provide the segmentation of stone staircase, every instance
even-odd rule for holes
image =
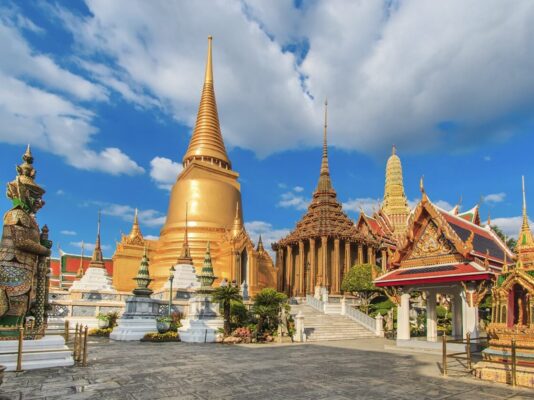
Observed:
[[[376,336],[357,322],[347,317],[337,314],[323,314],[310,306],[303,304],[291,305],[291,314],[295,316],[300,311],[304,316],[304,328],[308,342],[347,340],[363,338],[374,338]]]

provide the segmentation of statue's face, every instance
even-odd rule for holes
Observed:
[[[36,191],[30,190],[29,189],[28,197],[28,201],[30,209],[33,214],[37,213],[37,211],[43,207],[45,203],[43,199],[42,198],[42,194]]]

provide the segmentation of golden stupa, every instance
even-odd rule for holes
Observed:
[[[239,283],[247,282],[251,295],[263,287],[276,287],[276,272],[271,258],[261,245],[256,250],[244,227],[243,221],[240,186],[238,180],[239,174],[231,169],[231,162],[227,154],[221,132],[214,89],[212,58],[212,36],[208,40],[208,52],[204,83],[195,126],[187,151],[183,158],[183,169],[172,189],[165,224],[161,230],[159,240],[148,245],[151,262],[152,289],[157,289],[163,286],[169,275],[169,268],[176,263],[181,253],[187,221],[187,238],[194,266],[200,271],[207,242],[210,241],[214,271],[219,280],[225,279]],[[135,276],[133,267],[128,269],[128,273],[121,272],[119,244],[114,259],[114,268],[125,285],[118,281],[114,283],[119,290],[123,287],[132,287],[133,282],[127,281]],[[134,252],[138,256],[142,255],[142,247]],[[123,237],[123,242],[128,242],[128,237]]]

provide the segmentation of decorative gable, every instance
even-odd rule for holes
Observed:
[[[423,232],[415,242],[413,243],[411,251],[406,259],[409,260],[431,257],[451,255],[451,254],[456,253],[454,247],[439,228],[434,221],[429,220]]]

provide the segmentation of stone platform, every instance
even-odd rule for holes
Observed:
[[[65,366],[72,366],[74,363],[72,355],[72,351],[68,349],[62,336],[58,335],[49,335],[41,339],[33,340],[23,340],[22,369],[27,370],[56,367]],[[14,371],[16,368],[18,344],[17,340],[0,341],[0,365],[4,365],[7,371]],[[47,351],[45,352],[34,352],[36,351]],[[8,355],[3,353],[14,353]]]

